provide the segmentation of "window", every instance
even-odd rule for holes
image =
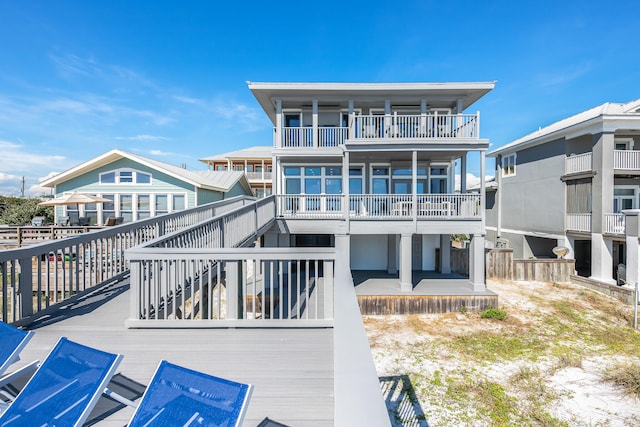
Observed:
[[[156,195],[155,198],[155,215],[159,215],[163,214],[168,213],[168,196],[166,195]]]
[[[445,166],[430,167],[429,186],[429,192],[432,194],[444,194],[448,193],[448,176],[447,178],[448,168]],[[420,192],[420,189],[417,190]]]
[[[138,195],[137,200],[137,219],[145,219],[151,216],[150,206],[151,208],[150,199],[150,195],[146,194],[147,195]]]
[[[119,197],[119,216],[123,216],[124,222],[131,222],[133,219],[133,196],[130,194],[120,194]]]
[[[502,177],[515,176],[516,174],[516,153],[511,154],[502,157]]]
[[[176,211],[185,209],[186,205],[185,204],[185,196],[183,195],[173,195],[173,211]]]
[[[102,173],[100,176],[100,183],[104,184],[115,183],[115,172],[108,172],[106,173]]]
[[[615,138],[614,142],[615,144],[615,150],[633,150],[634,148],[634,142],[633,138]]]
[[[111,217],[116,217],[115,204],[115,194],[103,194],[102,197],[111,200],[108,202],[102,202],[102,222],[104,225],[106,218]]]
[[[134,183],[141,184],[151,184],[151,174],[146,173],[132,170],[118,170],[114,171],[106,172],[100,174],[99,180],[101,184],[130,184]]]

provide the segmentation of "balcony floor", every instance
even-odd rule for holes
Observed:
[[[255,426],[266,417],[294,426],[332,426],[334,422],[334,396],[333,329],[276,328],[236,329],[127,329],[123,326],[129,311],[129,282],[121,282],[113,286],[106,288],[32,325],[35,335],[21,354],[21,359],[15,366],[22,366],[36,359],[43,360],[60,336],[107,351],[125,355],[117,374],[109,387],[128,398],[137,399],[144,390],[161,359],[214,375],[253,384],[255,388],[245,419],[244,426]],[[89,418],[88,425],[111,426],[121,427],[127,423],[133,412],[131,408],[115,404],[103,396]],[[124,390],[119,384],[127,385]]]

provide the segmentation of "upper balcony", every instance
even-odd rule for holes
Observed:
[[[325,126],[289,127],[275,128],[275,148],[334,148],[349,143],[395,143],[422,142],[426,144],[432,144],[440,140],[479,140],[479,113],[473,114],[438,114],[400,115],[396,113],[385,115],[351,115],[349,119],[349,126]]]
[[[613,169],[616,171],[640,171],[640,150],[613,150]],[[565,160],[565,175],[590,172],[593,170],[592,157],[593,157],[591,152],[581,154],[568,156]]]

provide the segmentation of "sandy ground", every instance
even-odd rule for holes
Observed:
[[[631,328],[633,316],[632,308],[595,292],[570,284],[489,282],[487,287],[499,294],[501,308],[507,312],[507,320],[482,319],[478,313],[455,313],[413,316],[365,316],[364,320],[393,426],[482,426],[505,425],[576,426],[640,426],[640,398],[603,379],[606,371],[617,364],[640,364],[640,335]]]

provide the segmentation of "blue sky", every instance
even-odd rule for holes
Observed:
[[[191,170],[205,167],[196,159],[253,145],[271,145],[272,126],[247,88],[245,81],[400,82],[478,81],[498,80],[497,87],[468,111],[481,111],[481,135],[491,139],[492,149],[557,120],[605,102],[626,102],[640,97],[640,50],[637,38],[640,2],[540,1],[420,1],[226,2],[198,1],[22,1],[0,0],[0,194],[20,195],[20,177],[25,176],[27,194],[39,195],[38,179],[62,171],[115,147],[178,165],[185,162]]]

